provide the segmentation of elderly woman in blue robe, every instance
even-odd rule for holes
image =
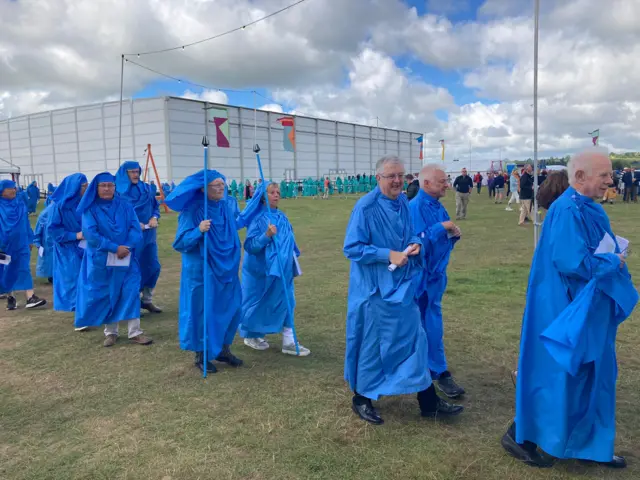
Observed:
[[[36,212],[37,206],[39,199],[40,195],[40,191],[35,180],[27,187],[27,200],[28,214],[30,215]]]
[[[30,250],[34,240],[34,235],[29,222],[26,205],[17,195],[17,188],[15,182],[3,179],[0,183],[0,294],[7,294],[7,310],[15,310],[18,302],[12,292],[19,291],[26,291],[26,308],[35,308],[46,304],[46,300],[36,296],[33,290],[33,281],[30,266]]]
[[[54,206],[51,201],[51,197],[47,197],[46,206],[39,215],[36,224],[34,231],[34,240],[33,244],[38,248],[38,254],[36,264],[36,276],[40,278],[46,278],[51,284],[53,281],[53,240],[46,229]]]
[[[415,279],[423,267],[421,252],[421,240],[414,234],[407,198],[402,193],[405,171],[403,162],[397,157],[390,155],[381,158],[376,165],[378,186],[358,201],[353,210],[346,232],[343,251],[351,263],[347,313],[345,377],[354,393],[352,409],[360,418],[374,425],[385,423],[371,403],[382,396],[416,393],[422,416],[429,417],[460,414],[464,407],[449,404],[438,396],[433,385],[428,367],[428,345],[426,333],[422,326],[419,308],[415,302],[416,286]]]
[[[52,196],[53,209],[48,226],[48,235],[53,239],[54,275],[54,297],[53,304],[54,310],[71,312],[76,310],[77,287],[84,253],[81,243],[84,239],[82,228],[82,214],[76,210],[88,185],[86,176],[80,172],[65,177]]]
[[[277,183],[270,183],[267,188],[267,196],[270,209],[265,204],[264,184],[260,185],[253,198],[239,217],[240,225],[248,225],[247,235],[244,244],[245,253],[242,272],[242,317],[240,332],[246,346],[258,350],[267,350],[270,344],[263,338],[268,334],[283,333],[282,353],[292,355],[307,356],[311,351],[300,344],[296,350],[293,332],[293,315],[295,307],[294,277],[300,273],[297,258],[301,254],[295,242],[293,229],[286,215],[278,209],[280,198],[280,188]]]
[[[116,174],[116,190],[122,199],[128,202],[133,206],[142,230],[143,240],[140,246],[135,250],[141,272],[140,292],[142,293],[141,308],[153,313],[161,313],[162,309],[153,304],[153,297],[157,281],[161,271],[161,265],[158,258],[157,235],[158,221],[160,217],[159,204],[151,187],[140,180],[141,167],[137,161],[127,161],[121,165]]]
[[[205,194],[204,189],[205,171],[202,170],[188,177],[175,188],[166,200],[167,207],[180,212],[175,240],[172,247],[182,254],[182,269],[180,287],[179,320],[179,339],[181,349],[195,352],[195,366],[201,370],[205,368],[204,350],[206,337],[207,362],[206,367],[208,373],[215,373],[218,369],[208,358],[237,367],[243,362],[232,354],[230,348],[240,321],[242,295],[238,275],[241,247],[236,224],[237,202],[231,200],[226,189],[226,178],[216,170],[207,170],[207,208],[205,212]],[[204,312],[207,308],[207,325],[204,324]],[[204,290],[206,274],[208,291]],[[205,251],[205,235],[207,239],[207,248]]]
[[[82,234],[87,243],[80,270],[78,282],[75,321],[75,328],[104,326],[105,339],[103,345],[108,348],[116,344],[118,336],[118,321],[128,321],[128,337],[131,342],[142,345],[152,344],[152,339],[144,334],[140,327],[140,305],[139,296],[140,270],[135,251],[142,241],[142,232],[135,211],[130,204],[115,194],[115,177],[106,171],[97,175],[88,186],[76,210],[82,217]]]

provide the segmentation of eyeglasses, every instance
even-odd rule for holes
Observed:
[[[113,183],[99,183],[98,186],[100,188],[108,189],[115,188],[115,184]]]
[[[380,177],[384,179],[391,180],[400,180],[404,179],[405,175],[405,173],[397,173],[399,174],[384,175],[380,174]]]

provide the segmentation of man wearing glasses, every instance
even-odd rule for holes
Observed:
[[[449,404],[437,396],[428,368],[428,346],[426,333],[421,324],[419,308],[415,302],[416,285],[414,280],[423,267],[420,239],[414,235],[406,196],[402,195],[405,171],[403,162],[397,156],[389,155],[378,160],[376,167],[378,187],[359,200],[354,208],[347,228],[343,250],[345,255],[351,262],[348,302],[345,365],[345,377],[354,393],[352,409],[360,418],[374,425],[385,423],[371,403],[381,396],[417,393],[421,416],[454,415],[462,412],[462,407]]]

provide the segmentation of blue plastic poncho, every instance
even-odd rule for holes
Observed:
[[[165,197],[166,198],[169,194],[171,192],[171,188],[169,184],[165,182],[165,183],[162,184],[162,190]]]
[[[6,253],[12,257],[10,265],[0,265],[0,293],[8,293],[14,291],[28,290],[33,288],[33,284],[30,267],[30,244],[32,244],[34,235],[28,219],[26,206],[22,199],[17,196],[12,200],[1,198],[2,192],[8,188],[16,188],[15,182],[3,179],[0,183],[0,251]]]
[[[159,205],[152,187],[141,181],[134,185],[130,180],[127,171],[137,169],[141,172],[141,168],[138,162],[128,161],[121,165],[116,174],[116,190],[122,199],[129,202],[134,208],[139,222],[144,225],[148,224],[152,217],[160,219]],[[141,280],[140,291],[145,288],[154,289],[162,269],[158,258],[157,237],[157,229],[151,228],[142,231],[143,237],[143,242],[136,251],[141,272]]]
[[[606,233],[615,239],[604,208],[570,188],[553,203],[546,216],[543,231],[532,262],[522,329],[516,393],[516,440],[520,443],[527,441],[535,442],[546,452],[558,458],[572,458],[606,462],[611,461],[614,454],[615,422],[615,395],[617,371],[615,345],[617,326],[630,315],[639,298],[626,267],[620,269],[620,259],[613,253],[594,253]]]
[[[410,257],[408,264],[392,272],[388,271],[390,250],[403,251],[412,243],[421,244],[420,239],[414,235],[407,199],[402,195],[394,201],[385,196],[376,188],[356,203],[347,228],[344,244],[344,254],[351,261],[347,319],[347,339],[345,365],[345,379],[349,382],[351,389],[370,399],[376,399],[382,395],[393,395],[415,393],[428,388],[432,382],[427,368],[428,348],[426,334],[421,324],[419,310],[415,300],[415,278],[423,267],[420,255]]]
[[[438,200],[420,189],[417,195],[409,204],[409,208],[414,228],[414,233],[422,239],[425,268],[416,278],[417,286],[416,298],[421,314],[422,324],[426,331],[429,344],[429,368],[433,378],[437,378],[448,369],[445,352],[443,337],[442,300],[447,284],[447,277],[446,270],[451,252],[459,237],[448,238],[448,233],[441,223],[451,220],[445,208]]]
[[[83,184],[88,183],[85,175],[81,173],[76,173],[65,177],[51,197],[54,205],[47,229],[53,243],[54,292],[53,309],[59,311],[74,311],[76,307],[77,287],[84,253],[84,249],[80,248],[77,234],[82,231],[82,214],[77,211],[78,206],[82,197],[80,193]]]
[[[154,182],[152,181],[149,186],[152,196],[155,198],[157,191],[158,188]],[[136,162],[130,162],[133,163],[138,163]]]
[[[47,227],[54,205],[50,202],[43,210],[38,217],[34,233],[34,239],[33,243],[38,249],[38,253],[36,265],[36,276],[42,278],[53,278],[53,259],[54,255],[53,248],[53,240],[48,233]],[[40,254],[40,248],[42,248],[42,254]]]
[[[142,234],[136,214],[132,206],[115,194],[113,200],[103,200],[98,197],[98,184],[102,182],[115,182],[115,177],[107,171],[96,176],[89,185],[78,206],[78,212],[82,214],[82,232],[88,244],[82,261],[78,283],[75,322],[76,327],[96,326],[126,320],[136,319],[140,317],[140,299],[139,295],[140,271],[135,250],[142,240]],[[129,247],[131,251],[129,267],[107,265],[108,253],[115,253],[120,245]]]
[[[52,183],[48,183],[47,190],[48,195],[50,195],[54,193],[56,188]]]
[[[245,338],[261,338],[267,334],[278,333],[285,327],[292,328],[293,320],[288,311],[286,298],[288,297],[292,315],[295,308],[294,279],[294,263],[293,256],[299,256],[299,251],[296,245],[292,227],[286,215],[279,210],[272,210],[270,214],[267,208],[261,201],[264,197],[264,192],[261,197],[256,194],[239,217],[244,221],[248,221],[244,211],[253,211],[254,218],[250,220],[244,246],[245,253],[242,270],[242,319],[240,327],[240,335]],[[269,239],[265,233],[270,223],[277,227],[277,234]],[[281,268],[284,275],[284,283],[281,278]],[[274,243],[278,241],[278,253]],[[262,184],[258,189],[264,191]]]
[[[180,289],[179,324],[180,347],[185,350],[199,352],[204,350],[203,308],[208,308],[207,322],[207,350],[210,358],[215,358],[222,350],[223,346],[231,344],[240,321],[241,291],[238,275],[241,250],[236,223],[237,202],[230,201],[226,191],[222,201],[208,201],[208,211],[204,213],[204,169],[188,177],[175,188],[166,200],[166,204],[173,210],[180,212],[178,227],[173,247],[182,254],[182,267]],[[207,179],[209,183],[220,177],[225,182],[225,177],[215,170],[207,170]],[[211,228],[206,234],[200,233],[199,226],[204,219],[211,219]],[[209,291],[204,293],[204,259],[206,259]],[[204,235],[208,235],[208,251],[204,252]]]
[[[28,214],[35,213],[37,208],[37,204],[39,200],[40,195],[40,191],[37,185],[36,180],[28,186],[26,191],[27,193],[27,200]]]

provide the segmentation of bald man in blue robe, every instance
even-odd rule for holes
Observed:
[[[346,232],[343,251],[351,263],[348,299],[345,365],[345,378],[353,391],[352,410],[362,419],[374,425],[385,423],[371,402],[382,396],[417,393],[419,407],[422,415],[428,417],[456,415],[462,412],[463,407],[449,404],[437,395],[428,368],[428,347],[427,336],[421,324],[420,313],[415,300],[416,287],[415,278],[422,268],[421,241],[414,233],[406,197],[402,193],[405,171],[403,162],[396,156],[385,156],[378,161],[376,166],[378,187],[359,200],[353,210]],[[395,265],[395,271],[390,271],[390,265]]]
[[[626,266],[625,253],[620,247],[622,240],[613,233],[605,210],[593,199],[601,199],[611,182],[612,168],[608,153],[598,147],[573,156],[568,166],[570,186],[552,205],[547,214],[541,236],[532,262],[521,336],[519,364],[516,388],[516,419],[502,439],[502,446],[510,455],[531,466],[551,467],[556,459],[576,459],[595,462],[614,468],[626,468],[626,459],[614,454],[617,363],[615,350],[617,327],[631,314],[639,298]]]
[[[428,366],[433,380],[437,382],[438,387],[448,398],[458,398],[466,391],[456,383],[448,369],[443,337],[442,299],[447,285],[447,276],[446,272],[451,252],[460,237],[460,229],[451,221],[446,209],[440,202],[449,187],[447,176],[440,165],[426,165],[420,172],[419,181],[420,186],[417,195],[410,201],[409,208],[414,228],[414,233],[422,240],[425,266],[417,278],[417,302],[420,309],[423,327],[426,331],[429,344],[429,357]]]

